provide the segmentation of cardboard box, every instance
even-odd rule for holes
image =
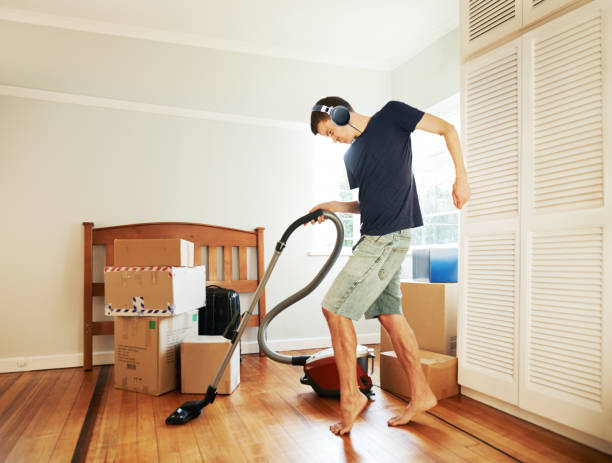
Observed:
[[[459,387],[457,381],[457,358],[441,354],[420,350],[421,365],[428,383],[433,392],[438,400],[439,400],[459,394]],[[380,376],[382,389],[395,393],[407,399],[410,398],[410,383],[394,351],[381,352],[380,359]]]
[[[205,306],[206,293],[205,266],[189,267],[105,267],[104,274],[105,302],[105,315],[113,315],[132,316],[136,315],[153,316],[170,316],[190,311]]]
[[[409,281],[402,281],[400,285],[402,296],[402,310],[404,315],[414,332],[418,342],[419,348],[429,351],[454,356],[456,355],[458,287],[457,283],[433,283]],[[381,327],[381,352],[393,350],[392,343],[385,329]]]
[[[153,395],[159,395],[177,388],[179,379],[179,345],[184,338],[197,332],[198,320],[197,310],[174,316],[161,318],[157,317],[115,317],[114,327],[115,363],[114,368],[115,384],[117,388],[140,392]]]
[[[189,241],[176,238],[178,239],[114,239],[114,266],[194,266],[194,243]]]
[[[223,359],[230,346],[230,341],[222,336],[199,336],[195,335],[185,339],[181,344],[181,393],[205,393],[208,387],[212,382]],[[217,387],[217,394],[231,394],[240,382],[240,347],[238,344]]]

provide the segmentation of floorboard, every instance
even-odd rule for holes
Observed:
[[[387,426],[387,420],[406,406],[405,401],[375,386],[374,397],[357,421],[349,435],[341,438],[332,434],[328,427],[339,418],[339,402],[334,399],[318,397],[309,387],[300,384],[301,368],[277,363],[254,354],[244,355],[241,364],[241,383],[232,395],[218,395],[213,403],[206,407],[200,417],[183,426],[167,426],[164,419],[184,401],[198,399],[200,395],[184,395],[175,391],[156,397],[114,388],[113,366],[97,367],[86,373],[81,368],[0,374],[0,462],[60,462],[73,461],[102,462],[182,462],[186,461],[227,462],[407,462],[555,462],[612,462],[612,457],[461,395],[443,400],[429,412],[417,416],[410,425],[396,428]],[[100,392],[97,411],[92,413],[93,396],[97,385]],[[307,354],[317,350],[300,350],[288,354]],[[379,384],[377,364],[372,382]],[[91,433],[86,441],[82,437],[89,425]]]

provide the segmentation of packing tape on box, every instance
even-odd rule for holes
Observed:
[[[145,309],[144,298],[145,297],[135,296],[132,299],[132,307],[113,307],[112,304],[106,304],[105,309],[105,315],[109,316],[112,315],[132,315],[130,316],[139,315],[145,316],[152,315],[172,315],[175,308],[173,304],[168,303],[166,308],[161,309],[159,308],[153,308]]]
[[[168,273],[171,278],[172,274],[173,266],[156,266],[136,267],[114,266],[107,266],[104,268],[104,272],[109,272],[132,271],[152,271],[156,272],[163,271]]]
[[[145,309],[144,301],[144,297],[138,296],[132,297],[132,306],[128,307],[124,306],[120,307],[114,307],[110,304],[106,304],[105,309],[105,315],[109,316],[114,315],[134,316],[135,315],[174,315],[174,305],[168,302],[166,307],[162,308],[158,307]],[[153,272],[152,277],[153,281],[157,284],[157,272],[168,272],[169,278],[173,277],[173,266],[104,266],[104,272],[139,272],[148,271]]]

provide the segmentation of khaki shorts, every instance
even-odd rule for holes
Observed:
[[[375,318],[382,314],[401,314],[401,300],[400,281],[401,265],[404,260],[409,249],[411,238],[410,228],[380,236],[364,235],[353,249],[353,254],[349,259],[330,287],[322,302],[322,306],[329,311],[353,320],[359,320],[364,314],[366,319]]]

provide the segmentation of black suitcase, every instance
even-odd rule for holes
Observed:
[[[237,330],[240,322],[240,302],[238,293],[233,290],[220,287],[216,285],[211,285],[206,287],[206,306],[199,309],[198,326],[198,331],[199,335],[224,335],[229,338],[232,333]],[[229,327],[230,323],[233,326]]]

